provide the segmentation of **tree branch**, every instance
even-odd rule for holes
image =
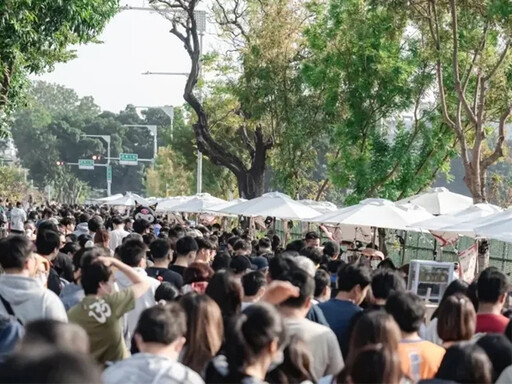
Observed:
[[[506,122],[512,112],[512,104],[510,104],[500,117],[499,123],[498,136],[498,140],[496,144],[494,152],[486,158],[482,160],[481,165],[481,169],[484,171],[491,165],[493,164],[503,156],[503,146],[506,138],[505,135],[505,130]]]
[[[510,44],[508,42],[500,55],[498,60],[487,76],[483,79],[487,82],[488,81],[494,76],[496,72],[503,62],[507,55],[509,50]]]

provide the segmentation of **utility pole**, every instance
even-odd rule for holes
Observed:
[[[107,160],[106,167],[110,167],[111,151],[111,136],[109,135],[85,135],[85,137],[98,138],[100,138],[104,140],[107,144]],[[106,171],[107,191],[107,196],[111,196],[111,187],[112,181],[111,177],[109,177],[109,173],[110,172]],[[113,174],[111,173],[110,173],[111,176]]]

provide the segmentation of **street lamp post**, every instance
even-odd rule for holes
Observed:
[[[110,167],[111,153],[111,136],[109,135],[85,135],[85,137],[98,138],[100,138],[104,140],[107,144],[107,162],[106,167]],[[111,187],[112,181],[108,176],[106,171],[107,191],[107,196],[111,196]]]

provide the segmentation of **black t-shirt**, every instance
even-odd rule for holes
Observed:
[[[165,281],[173,284],[176,288],[180,289],[183,285],[183,280],[182,276],[178,273],[174,271],[170,270],[166,268],[154,267],[150,267],[146,269],[148,276],[155,278],[161,282]]]
[[[184,272],[187,268],[182,266],[172,265],[170,265],[169,268],[169,270],[177,273],[181,276],[183,276]]]

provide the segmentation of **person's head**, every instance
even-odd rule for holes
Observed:
[[[322,261],[323,255],[321,250],[319,247],[313,246],[315,247],[307,247],[303,248],[300,252],[300,255],[307,257],[308,259],[312,261],[316,268]]]
[[[104,222],[101,216],[97,215],[94,215],[88,222],[88,230],[93,233],[97,232],[97,231],[103,227],[104,223]]]
[[[80,250],[80,245],[76,242],[68,242],[59,250],[63,253],[72,258],[74,254]]]
[[[265,254],[271,253],[272,251],[272,245],[271,241],[268,237],[264,237],[258,240],[258,252],[260,255]]]
[[[312,231],[305,234],[305,246],[308,247],[319,247],[320,245],[320,239],[317,233]]]
[[[79,223],[88,223],[91,218],[89,214],[84,212],[79,215]]]
[[[331,295],[331,277],[329,273],[322,269],[316,271],[314,279],[315,285],[314,298],[320,302],[324,302],[330,299]]]
[[[288,299],[281,304],[281,308],[289,308],[301,311],[301,314],[305,317],[311,306],[311,301],[313,297],[315,287],[314,284],[314,278],[308,273],[300,268],[296,268],[280,276],[278,280],[287,281],[299,288],[299,296]]]
[[[192,263],[195,259],[198,248],[196,240],[192,237],[188,236],[181,237],[176,243],[176,249],[177,257],[186,260],[188,264]]]
[[[55,259],[59,251],[61,243],[59,233],[49,230],[37,233],[36,242],[37,253],[51,260]]]
[[[145,268],[146,264],[146,255],[147,249],[145,244],[139,240],[131,239],[123,243],[121,247],[120,252],[121,261],[126,264],[132,267],[140,267]]]
[[[110,239],[110,234],[108,230],[104,229],[99,229],[95,232],[94,239],[94,243],[100,245],[104,247],[109,247]]]
[[[105,256],[104,250],[103,252],[101,248],[93,248],[85,253],[82,258],[81,275],[81,284],[84,290],[85,295],[94,295],[103,296],[109,294],[113,291],[113,283],[114,283],[112,270],[108,267],[100,260],[99,261],[98,256]]]
[[[214,274],[214,271],[206,263],[198,262],[193,262],[186,268],[183,274],[183,284],[190,284],[200,282],[208,282]]]
[[[281,316],[274,306],[266,304],[257,303],[246,308],[241,316],[239,316],[235,324],[233,332],[227,334],[235,340],[227,340],[227,354],[230,370],[243,370],[246,366],[258,363],[262,366],[267,369],[278,354],[286,336],[284,324]]]
[[[370,270],[366,267],[353,264],[344,264],[338,269],[337,276],[337,286],[338,290],[351,298],[357,305],[361,304],[365,297],[371,282],[371,277]]]
[[[488,304],[495,304],[499,306],[500,311],[504,304],[509,286],[509,283],[506,275],[495,267],[490,267],[481,272],[478,278],[477,289],[479,304],[485,303]]]
[[[81,248],[86,248],[86,246],[90,241],[92,244],[92,236],[88,234],[80,234],[82,235],[78,236],[78,242]]]
[[[476,325],[476,313],[472,303],[465,295],[457,294],[448,297],[440,304],[437,319],[438,317],[437,331],[440,338],[445,342],[455,342],[469,340],[474,336]]]
[[[488,356],[482,348],[475,344],[470,342],[464,342],[455,344],[447,349],[438,371],[435,377],[436,379],[465,384],[478,383],[489,384],[493,382],[493,368]]]
[[[299,239],[300,240],[295,240],[287,244],[286,249],[286,251],[298,252],[305,247],[305,243],[304,241]]]
[[[512,343],[502,334],[492,334],[488,333],[477,340],[476,344],[484,350],[491,362],[493,369],[493,383],[500,376],[504,369],[511,365],[512,365]]]
[[[239,236],[235,235],[236,236],[232,236],[227,239],[227,243],[226,243],[228,251],[231,253],[233,253],[234,249],[234,246],[237,241],[241,240],[241,238]]]
[[[410,292],[395,292],[388,297],[385,307],[386,311],[393,316],[403,334],[410,334],[418,332],[425,317],[425,306],[422,300],[416,295]]]
[[[36,271],[36,259],[34,253],[34,245],[24,236],[12,235],[0,240],[0,264],[5,272],[8,274],[22,274],[28,276],[33,276]]]
[[[211,265],[212,269],[216,272],[220,270],[229,268],[229,267],[231,260],[231,256],[226,252],[221,252],[216,255],[213,260]]]
[[[75,219],[72,217],[65,217],[60,220],[59,225],[63,230],[61,231],[64,232],[66,234],[73,232],[75,229]]]
[[[402,374],[401,365],[398,354],[386,346],[381,344],[373,344],[365,347],[358,351],[351,363],[347,368],[348,382],[355,384],[365,384],[369,383],[380,384],[399,384],[402,380]]]
[[[323,246],[323,254],[329,258],[327,259],[334,260],[338,259],[338,258],[340,254],[340,247],[338,243],[333,241],[326,241]]]
[[[266,278],[264,274],[260,271],[253,271],[244,275],[241,280],[244,294],[244,301],[249,302],[255,302],[259,300],[265,291],[266,283]]]
[[[348,360],[352,359],[362,348],[372,344],[382,344],[389,348],[393,351],[397,351],[401,335],[399,327],[392,316],[382,311],[370,311],[362,314],[355,323],[354,327],[351,333]]]
[[[214,247],[210,240],[209,240],[205,238],[196,238],[197,246],[198,244],[198,249],[196,255],[196,261],[200,261],[208,263],[210,263],[212,259],[212,256]]]
[[[161,301],[171,302],[176,301],[180,298],[180,290],[171,283],[163,281],[157,288],[155,292],[155,300],[157,303]]]
[[[45,347],[56,347],[62,349],[87,354],[89,351],[89,338],[83,328],[75,324],[62,322],[49,319],[31,321],[25,325],[25,332],[23,337],[19,344],[19,350],[28,352],[34,348]]]
[[[266,381],[270,383],[292,383],[315,382],[312,372],[314,360],[309,347],[302,337],[299,335],[291,335],[283,351],[283,359],[281,364],[267,374]]]
[[[286,253],[282,253],[272,258],[269,262],[269,267],[268,280],[278,280],[282,274],[286,273],[292,269],[297,268],[297,264],[295,258],[286,255]]]
[[[371,286],[373,295],[377,303],[383,305],[391,293],[396,292],[400,292],[405,291],[406,287],[405,281],[399,273],[393,270],[387,269],[378,269],[375,273],[372,278]]]
[[[146,234],[148,232],[151,225],[147,220],[140,218],[142,219],[136,219],[133,223],[133,230],[134,232],[139,234],[142,235]]]
[[[233,246],[234,257],[235,256],[250,256],[252,252],[252,246],[250,242],[245,240],[239,239]]]
[[[195,293],[190,293],[182,297],[180,303],[186,312],[187,321],[186,348],[181,362],[197,372],[201,372],[208,361],[212,359],[218,352],[222,344],[224,335],[223,318],[219,307],[215,301],[208,296]]]
[[[156,353],[167,357],[176,358],[178,357],[186,341],[185,336],[187,329],[186,315],[182,307],[177,303],[166,303],[168,304],[155,306],[144,310],[141,314],[134,333],[134,339],[139,351],[143,353]]]
[[[241,309],[241,304],[243,296],[243,289],[239,280],[233,275],[231,271],[222,270],[215,273],[211,279],[206,290],[206,294],[214,300],[220,307],[223,317],[227,319],[232,317],[239,313]]]
[[[244,255],[240,255],[242,256],[237,256],[232,259],[229,266],[233,273],[239,277],[243,276],[245,274],[250,271],[253,267],[250,259],[246,256]]]
[[[115,228],[124,228],[125,224],[125,221],[121,216],[117,215],[112,218],[112,224],[114,227]]]
[[[171,250],[170,245],[168,241],[163,239],[157,239],[152,242],[149,247],[151,255],[155,263],[159,265],[164,264],[168,265],[171,259]]]

